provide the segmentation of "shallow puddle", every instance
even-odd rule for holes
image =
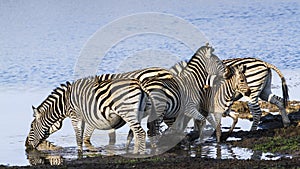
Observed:
[[[27,158],[30,165],[45,164],[55,165],[59,165],[66,161],[74,160],[78,158],[94,157],[102,155],[107,156],[115,155],[130,156],[130,154],[126,154],[125,146],[125,142],[127,134],[127,130],[126,127],[117,132],[117,145],[106,145],[105,142],[108,143],[108,139],[107,132],[101,131],[96,131],[92,138],[92,142],[95,146],[94,149],[88,149],[84,147],[82,156],[78,156],[77,150],[75,146],[69,147],[65,145],[69,144],[76,145],[74,136],[66,136],[55,137],[51,139],[55,144],[61,143],[61,147],[55,146],[49,142],[40,146],[38,150],[27,152],[26,153]],[[225,143],[217,144],[214,137],[209,137],[207,133],[212,133],[213,129],[209,126],[205,128],[206,136],[202,142],[196,141],[192,144],[176,149],[175,153],[180,156],[186,156],[202,158],[223,159],[233,159],[246,160],[250,159],[263,160],[277,160],[283,158],[293,158],[288,155],[278,155],[270,153],[264,153],[246,148],[231,146],[233,145]],[[249,125],[250,122],[246,120],[240,120],[235,130],[245,130],[245,124]],[[224,118],[223,124],[226,124],[222,130],[225,132],[230,124],[230,119]],[[229,137],[227,141],[239,140],[242,138]],[[147,148],[146,152],[146,156],[151,156],[151,150]],[[133,142],[129,148],[129,152],[132,152],[133,148]],[[189,130],[193,129],[190,122],[188,129]],[[147,141],[147,147],[150,147],[150,143]]]

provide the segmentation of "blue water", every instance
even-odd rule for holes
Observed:
[[[52,88],[68,80],[73,80],[74,67],[84,45],[88,40],[98,29],[114,20],[124,16],[145,12],[160,12],[180,17],[196,26],[206,36],[216,49],[215,53],[222,59],[237,57],[257,57],[272,63],[282,69],[300,68],[300,50],[299,46],[300,24],[300,2],[296,0],[268,0],[262,1],[258,0],[244,1],[230,0],[209,2],[205,1],[189,2],[182,3],[178,2],[144,1],[113,1],[109,2],[103,1],[96,2],[92,1],[41,1],[0,1],[0,81],[1,87],[20,88],[20,84],[24,88],[36,88],[43,87]],[[193,53],[172,39],[156,35],[148,35],[129,38],[118,44],[109,51],[105,57],[110,62],[103,66],[99,66],[99,73],[107,73],[112,72],[111,67],[115,68],[118,64],[118,58],[128,56],[142,49],[163,49],[175,53],[182,59],[189,59]]]
[[[31,105],[38,105],[50,92],[54,88],[65,81],[74,79],[74,70],[81,51],[86,43],[93,34],[102,27],[121,17],[146,12],[157,12],[175,16],[183,19],[197,28],[204,34],[215,49],[215,53],[222,59],[237,57],[255,57],[260,58],[277,66],[282,70],[295,70],[300,68],[300,0],[239,0],[209,1],[205,0],[181,2],[182,1],[161,1],[157,0],[145,1],[136,0],[118,1],[114,0],[110,1],[49,0],[41,1],[30,0],[26,1],[7,1],[1,0],[0,5],[0,102],[2,110],[0,123],[1,129],[0,164],[21,165],[28,165],[24,150],[24,140],[29,129],[29,125],[32,119]],[[159,66],[168,67],[179,60],[189,59],[194,52],[180,41],[158,34],[144,34],[125,38],[113,46],[106,53],[101,63],[97,63],[97,73],[108,73],[128,70],[148,66]],[[154,51],[148,58],[139,60],[130,58],[137,53],[144,57],[146,50],[159,51],[167,56],[158,56]],[[64,127],[68,136],[73,134],[68,122]],[[63,145],[70,142],[58,140],[63,133],[52,138]],[[293,82],[296,71],[287,76],[288,82]],[[172,27],[177,23],[166,25]],[[75,147],[75,139],[71,145]]]

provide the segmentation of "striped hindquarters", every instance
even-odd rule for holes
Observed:
[[[140,110],[140,100],[144,100],[145,94],[140,87],[140,83],[138,80],[130,79],[119,79],[100,81],[95,80],[91,78],[92,79],[84,79],[76,81],[73,85],[74,89],[71,96],[71,102],[81,113],[85,121],[90,124],[99,129],[108,129],[121,127],[125,123],[120,117],[126,112],[136,112],[133,110]],[[132,118],[137,118],[137,114],[131,114]]]

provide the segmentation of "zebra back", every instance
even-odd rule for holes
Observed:
[[[127,111],[130,112],[134,112],[130,109],[137,108],[130,105],[135,105],[139,100],[134,99],[138,94],[143,93],[144,89],[141,86],[141,82],[136,79],[110,79],[102,81],[99,81],[97,77],[95,78],[88,78],[80,79],[74,82],[72,86],[71,101],[70,101],[73,107],[80,116],[88,123],[100,129],[108,129],[117,128],[123,125],[124,121],[119,117],[113,115],[120,107],[124,106],[128,108]],[[100,125],[98,121],[102,121]]]
[[[137,79],[142,82],[145,80],[147,80],[149,78],[163,79],[168,79],[173,77],[172,73],[168,72],[170,71],[163,68],[153,67],[149,67],[151,68],[146,68],[128,72],[116,74],[103,74],[99,76],[98,77],[100,81],[101,81],[109,79],[126,78],[133,78]]]
[[[271,72],[270,69],[273,69],[279,76],[281,78],[282,84],[283,102],[284,108],[286,108],[288,100],[289,100],[288,89],[284,76],[279,69],[275,66],[269,63],[268,63],[256,58],[233,58],[235,59],[231,59],[223,60],[224,63],[229,66],[245,65],[247,66],[247,70],[245,73],[248,84],[251,90],[253,95],[255,95],[255,97],[258,97],[259,93],[258,92],[262,90],[264,88],[264,84],[266,81],[266,77],[271,76]]]

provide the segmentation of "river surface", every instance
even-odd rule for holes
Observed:
[[[1,107],[0,120],[1,137],[0,142],[0,164],[9,165],[29,165],[25,151],[24,142],[33,119],[31,105],[38,106],[59,84],[74,80],[76,67],[80,58],[84,46],[98,30],[125,16],[138,15],[142,13],[156,13],[178,17],[192,25],[201,32],[215,49],[215,53],[222,59],[238,57],[256,57],[276,65],[284,74],[289,86],[291,100],[299,99],[298,91],[300,82],[299,72],[300,64],[300,2],[296,0],[252,0],[242,1],[234,0],[216,1],[189,1],[184,3],[180,1],[164,2],[158,0],[148,1],[129,0],[125,1],[77,1],[69,0],[63,1],[53,0],[37,1],[33,0],[23,1],[0,1],[0,103]],[[189,59],[194,52],[183,40],[170,37],[157,33],[138,34],[121,39],[114,44],[103,56],[99,56],[100,60],[96,60],[96,70],[98,74],[128,71],[144,67],[154,66],[169,67],[178,61]],[[72,152],[76,146],[74,133],[69,120],[65,120],[62,130],[50,136],[48,140]],[[224,145],[222,150],[223,158],[249,158],[241,155],[252,151],[247,149],[229,148]],[[97,131],[92,141],[97,147],[103,147],[108,144],[107,132]],[[128,128],[123,128],[118,131],[117,138],[117,146],[121,147],[122,154]],[[167,33],[174,35],[180,34],[173,31],[181,28],[176,19],[168,25],[154,25],[158,27],[174,28]],[[201,156],[212,154],[211,158],[216,158],[217,153],[216,146],[203,148]],[[274,73],[273,82],[273,88],[276,94],[281,95],[279,78]],[[250,127],[249,123],[240,121],[238,125],[247,131]],[[230,121],[223,119],[223,126],[229,126]],[[109,31],[118,32],[123,28],[119,27]],[[192,157],[198,154],[191,152]],[[195,44],[200,47],[204,44]],[[64,158],[69,158],[67,153]],[[72,154],[70,158],[75,158]]]

